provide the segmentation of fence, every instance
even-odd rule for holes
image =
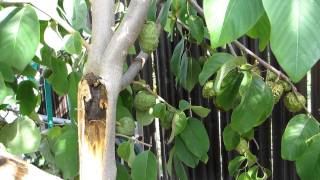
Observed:
[[[223,180],[234,179],[228,175],[228,162],[236,156],[236,152],[227,152],[224,147],[222,140],[222,134],[224,127],[230,122],[230,113],[221,111],[215,108],[211,100],[203,99],[201,95],[201,88],[198,84],[191,93],[188,93],[180,87],[176,85],[174,77],[169,68],[170,60],[174,47],[179,41],[179,37],[175,37],[171,43],[164,32],[160,38],[160,43],[158,48],[152,59],[148,60],[141,74],[143,78],[152,86],[157,87],[158,94],[171,104],[177,107],[179,100],[185,99],[196,105],[200,105],[210,108],[211,112],[207,118],[203,119],[205,125],[210,139],[210,149],[208,153],[209,160],[206,164],[200,163],[196,169],[186,169],[190,180]],[[294,163],[287,161],[281,160],[281,138],[287,123],[294,114],[288,112],[281,100],[275,107],[273,112],[269,119],[262,125],[255,129],[255,136],[258,146],[253,142],[250,146],[252,152],[257,155],[261,165],[271,170],[272,174],[270,179],[279,180],[294,180],[299,179],[295,169]],[[320,90],[319,84],[320,80],[320,62],[314,66],[308,77],[305,77],[297,86],[298,90],[309,99],[308,107],[316,118],[320,120],[320,98],[318,94]],[[166,171],[166,164],[171,146],[166,143],[170,135],[170,130],[161,129],[159,134],[161,143],[160,147],[162,161],[160,169],[161,175],[159,179],[168,180],[179,178],[170,177]],[[259,52],[258,47],[258,41],[245,37],[239,40],[247,47],[264,59],[269,59],[272,65],[280,69],[269,47],[264,52]],[[157,152],[155,135],[156,129],[155,122],[149,126],[143,129],[144,141],[153,145],[153,151]],[[67,117],[66,104],[66,100],[59,98],[55,95],[53,96],[54,108],[54,115],[60,117]],[[204,54],[203,50],[196,47],[191,46],[191,52],[193,57],[199,57]],[[45,112],[43,105],[40,111]],[[247,57],[250,61],[254,60]],[[241,53],[236,49],[238,54]]]

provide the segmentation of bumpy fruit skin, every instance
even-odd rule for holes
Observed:
[[[291,91],[292,88],[291,88],[290,84],[283,80],[280,80],[276,82],[280,84],[283,86],[285,92],[287,92]]]
[[[203,86],[202,91],[202,96],[205,98],[210,98],[215,96],[216,94],[213,88],[214,84],[214,82],[215,81],[211,80],[209,81]]]
[[[278,78],[277,74],[276,74],[273,72],[269,70],[268,69],[266,76],[266,80],[269,81],[274,81]]]
[[[297,95],[297,99],[294,93],[293,92],[289,92],[285,97],[284,102],[285,105],[290,112],[297,112],[301,111],[306,103],[306,100],[304,96],[299,93]]]
[[[146,111],[148,110],[156,104],[156,98],[154,96],[147,93],[143,91],[139,91],[135,97],[134,100],[134,106],[137,110],[142,111]]]
[[[140,91],[144,89],[144,85],[146,85],[146,81],[144,80],[139,80],[138,82],[141,84],[135,83],[132,84],[132,89],[136,92]]]
[[[135,135],[134,134],[136,126],[134,120],[132,118],[128,117],[125,117],[121,118],[121,119],[117,121],[116,127],[116,131],[117,133],[129,136]]]
[[[150,53],[154,51],[157,47],[159,42],[159,32],[158,32],[156,23],[152,21],[147,21],[144,25],[142,30],[139,36],[139,40],[140,48],[146,53]]]
[[[266,83],[271,89],[273,94],[274,104],[278,103],[284,91],[284,89],[282,85],[283,84],[279,84],[271,81],[267,81]]]

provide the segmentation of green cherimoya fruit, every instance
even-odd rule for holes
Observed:
[[[151,21],[147,21],[144,25],[142,30],[139,36],[139,41],[140,47],[144,52],[149,53],[153,52],[157,47],[159,42],[159,33],[157,29],[157,25],[155,22]]]
[[[137,81],[138,82],[132,84],[132,89],[136,92],[143,90],[145,85],[146,85],[146,81],[144,80],[141,80]]]
[[[117,121],[116,128],[116,132],[120,134],[131,136],[134,135],[135,130],[136,126],[134,120],[132,118],[128,117],[124,117],[122,118]]]
[[[216,94],[213,88],[214,84],[214,82],[215,81],[211,80],[206,83],[205,84],[202,89],[202,96],[205,98],[210,98],[216,95]]]
[[[278,80],[280,81],[275,82],[281,84],[283,87],[285,92],[288,92],[292,90],[290,89],[292,89],[290,84],[287,82],[283,80]]]
[[[284,101],[284,103],[287,108],[290,112],[296,112],[301,111],[304,107],[306,103],[306,100],[304,96],[299,93],[297,93],[297,98],[293,92],[290,92],[286,94]]]
[[[276,81],[274,80],[278,79],[278,75],[273,72],[269,70],[268,70],[266,74],[266,80],[269,81]]]
[[[147,93],[144,91],[139,91],[135,97],[134,100],[134,106],[137,110],[142,111],[146,111],[148,110],[156,104],[156,97],[152,95]]]
[[[282,85],[283,84],[276,83],[271,81],[267,81],[266,83],[271,89],[273,94],[274,104],[278,103],[284,91],[284,89]]]

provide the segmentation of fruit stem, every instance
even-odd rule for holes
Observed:
[[[121,134],[116,134],[117,137],[121,137],[133,140],[134,141],[137,143],[141,144],[148,147],[152,147],[152,145],[144,142],[137,139],[136,138]]]

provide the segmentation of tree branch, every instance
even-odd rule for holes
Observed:
[[[86,69],[91,72],[97,67],[93,64],[99,64],[96,62],[101,61],[101,57],[108,44],[109,43],[113,33],[112,28],[114,25],[114,13],[113,9],[114,5],[114,0],[94,0],[92,3],[92,38],[91,42],[92,46],[92,50],[89,53],[89,60],[87,63],[86,67],[94,68],[92,70],[90,69]]]
[[[201,7],[196,1],[197,0],[187,0],[190,4],[191,5],[193,6],[198,13],[199,14],[203,17],[204,17],[204,13],[202,8]]]
[[[7,152],[2,148],[4,147],[0,147],[0,177],[4,179],[19,179],[23,180],[34,179],[58,180],[62,180],[61,178],[50,174],[40,169],[35,166],[17,158]]]
[[[37,9],[51,18],[55,21],[63,28],[69,33],[72,34],[76,32],[77,32],[72,26],[63,19],[60,17],[58,13],[47,12],[42,8],[40,6],[41,0],[40,1],[32,0],[0,0],[0,3],[13,4],[30,4]],[[89,51],[90,50],[90,46],[83,38],[81,39],[84,47]]]
[[[152,147],[152,145],[144,142],[137,139],[136,138],[121,134],[116,134],[116,136],[121,137],[122,137],[133,140],[134,141],[137,143],[141,144],[148,147]]]
[[[142,51],[140,51],[140,52],[136,58],[132,60],[132,61],[128,69],[124,75],[123,76],[121,82],[121,89],[123,89],[127,87],[134,79],[137,74],[141,71],[144,66],[145,62],[149,57],[150,54],[148,54]],[[161,7],[160,12],[156,21],[157,25],[158,34],[160,35],[161,31],[160,17],[161,17],[164,10],[164,7],[162,3]]]
[[[105,71],[109,65],[116,64],[122,69],[123,62],[128,52],[129,47],[134,43],[138,36],[143,26],[148,10],[149,4],[149,0],[132,0],[129,6],[128,11],[126,15],[118,28],[112,37],[109,43],[102,56],[101,63],[99,63],[100,72],[97,73],[103,77],[107,76],[108,72]]]

